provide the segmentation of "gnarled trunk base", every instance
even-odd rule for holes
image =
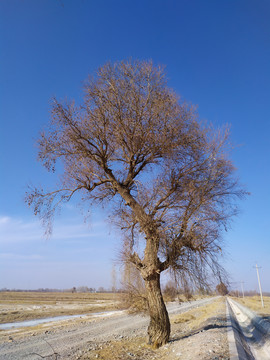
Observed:
[[[150,280],[145,280],[145,287],[146,287],[148,303],[150,319],[150,323],[148,328],[149,344],[153,345],[154,348],[157,348],[165,344],[169,341],[170,333],[170,323],[168,314],[162,295],[160,287],[160,276],[157,272],[157,274],[153,275]]]

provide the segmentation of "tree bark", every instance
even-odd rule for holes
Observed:
[[[145,288],[146,286],[148,304],[150,319],[150,323],[148,328],[149,344],[150,344],[157,348],[165,344],[169,341],[170,333],[170,323],[168,314],[163,298],[160,287],[160,273],[155,273],[145,280]]]

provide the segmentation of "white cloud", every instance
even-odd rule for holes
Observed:
[[[41,260],[42,258],[42,256],[38,254],[30,254],[28,255],[12,253],[1,253],[0,255],[0,259],[5,260],[13,260],[11,261],[20,260],[28,260],[26,261],[33,260]]]
[[[7,216],[0,216],[0,225],[6,224],[11,221],[11,218]]]
[[[36,222],[25,222],[21,219],[8,217],[0,217],[0,243],[8,243],[28,241],[35,240],[42,237],[42,231],[38,227]]]
[[[0,271],[6,275],[0,279],[0,287],[17,288],[28,288],[51,287],[67,288],[78,284],[86,284],[90,286],[104,286],[104,281],[108,282],[110,278],[110,264],[113,253],[111,237],[109,235],[109,226],[101,219],[96,218],[91,222],[86,225],[80,217],[55,219],[54,230],[53,235],[50,241],[45,241],[43,229],[40,222],[33,218],[28,219],[16,217],[0,216]]]
[[[45,238],[44,233],[44,229],[39,221],[35,220],[28,221],[18,218],[13,218],[6,216],[0,216],[0,243],[4,244],[11,243],[19,243],[35,241],[39,240],[44,241]],[[89,226],[79,220],[73,219],[67,219],[55,222],[52,235],[52,240],[59,240],[68,241],[72,240],[96,238],[103,236],[107,236],[109,231],[103,222],[94,222]]]

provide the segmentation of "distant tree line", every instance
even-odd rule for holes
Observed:
[[[162,292],[167,301],[173,301],[179,296],[183,295],[188,301],[195,295],[203,295],[214,296],[215,294],[226,295],[237,297],[242,297],[243,295],[242,291],[238,290],[233,290],[229,291],[225,285],[221,283],[216,286],[215,290],[208,288],[200,288],[195,290],[190,288],[180,288],[172,281],[168,281],[162,288]],[[1,288],[0,292],[51,292],[49,293],[58,292],[83,293],[125,293],[130,292],[130,288],[108,289],[101,287],[96,288],[84,286],[79,286],[66,289],[45,288],[31,289],[17,289]],[[243,292],[245,297],[254,296],[259,296],[259,293],[255,290],[247,290]],[[263,292],[263,296],[270,296],[270,292]],[[137,293],[142,291],[142,289],[136,289]]]
[[[258,296],[260,295],[258,291],[254,290],[247,290],[243,292],[245,297]],[[243,295],[243,294],[242,290],[233,290],[229,292],[229,296],[240,297],[242,297]],[[265,296],[270,297],[270,292],[263,292],[263,296]]]
[[[31,289],[16,289],[2,288],[1,287],[0,292],[46,292],[62,292],[81,293],[87,293],[106,292],[111,292],[111,290],[108,290],[103,287],[99,287],[98,289],[91,287],[84,286],[80,286],[78,287],[74,287],[66,289],[45,288]]]

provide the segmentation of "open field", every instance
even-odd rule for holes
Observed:
[[[0,292],[0,323],[6,323],[37,319],[58,316],[67,315],[88,314],[86,313],[109,311],[119,309],[119,294],[105,293],[69,293],[57,292],[53,293],[45,292]]]
[[[236,301],[245,306],[249,308],[257,313],[262,316],[270,316],[270,298],[269,296],[265,296],[263,297],[264,303],[264,308],[262,308],[261,300],[260,296],[254,296],[250,297],[246,297],[242,298],[238,297],[232,298]]]
[[[116,293],[87,293],[53,292],[0,292],[0,324],[6,323],[19,322],[29,320],[51,317],[69,315],[78,315],[96,312],[111,311],[121,309],[126,306],[124,305],[122,294]],[[202,298],[207,298],[207,296],[194,296],[191,300],[198,300]],[[186,302],[184,296],[177,298],[181,302]]]

